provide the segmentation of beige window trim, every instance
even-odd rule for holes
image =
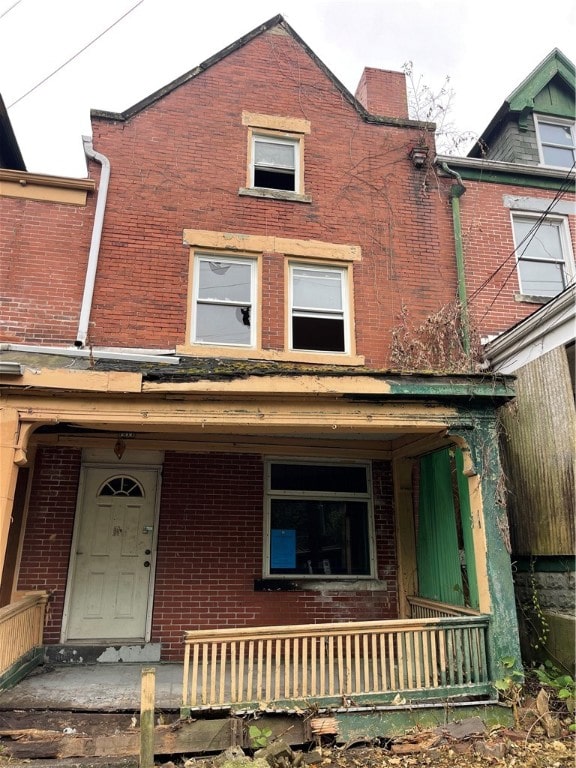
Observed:
[[[230,358],[356,366],[364,364],[364,357],[356,354],[354,328],[352,263],[361,260],[361,250],[360,246],[235,233],[224,233],[205,230],[186,229],[183,233],[184,245],[190,246],[190,254],[186,330],[186,342],[176,347],[177,353],[205,357],[220,356]],[[289,264],[295,262],[317,266],[324,265],[347,269],[348,293],[349,341],[350,346],[349,353],[323,352],[281,349],[262,349],[262,323],[267,321],[262,312],[262,257],[264,253],[285,256],[285,296],[288,296]],[[258,324],[255,346],[250,348],[237,346],[215,346],[192,342],[192,319],[194,295],[194,259],[196,253],[211,253],[257,259],[256,296],[253,301],[257,311]],[[285,345],[288,342],[289,309],[286,305],[285,318]]]

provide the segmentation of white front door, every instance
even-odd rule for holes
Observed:
[[[65,624],[66,640],[118,640],[145,641],[154,559],[154,532],[158,471],[139,467],[121,468],[85,467],[79,497],[74,550],[71,560],[71,577],[69,582]]]

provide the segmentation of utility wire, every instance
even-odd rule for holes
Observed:
[[[0,15],[0,19],[1,19],[5,16],[13,9],[23,1],[21,0],[17,0],[16,2]]]
[[[136,4],[114,22],[96,37],[76,53],[67,60],[55,70],[44,78],[29,90],[9,105],[9,109],[14,106],[46,82],[91,46],[131,13],[140,5],[145,1],[143,0],[139,0]]]

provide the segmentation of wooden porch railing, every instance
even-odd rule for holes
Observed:
[[[302,699],[401,693],[407,696],[416,691],[430,692],[430,698],[462,694],[486,693],[490,687],[485,643],[489,616],[459,616],[457,617],[214,630],[186,631],[183,688],[183,708],[193,708],[255,702],[277,703]]]
[[[38,592],[30,594],[26,594],[15,602],[0,608],[0,675],[4,674],[15,663],[23,656],[33,649],[42,645],[45,608],[48,596],[46,592]]]
[[[407,598],[411,608],[411,618],[434,618],[456,616],[478,616],[482,615],[478,611],[468,608],[439,602],[419,597],[411,596]]]

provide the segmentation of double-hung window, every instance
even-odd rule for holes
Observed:
[[[576,160],[576,131],[574,122],[563,120],[554,120],[537,117],[536,122],[541,161],[542,165],[561,167],[569,169],[573,167]]]
[[[565,289],[573,277],[573,265],[570,249],[566,220],[562,217],[515,215],[512,216],[516,249],[518,273],[521,293],[528,296],[553,297]]]
[[[299,193],[299,141],[295,139],[286,139],[268,135],[252,134],[252,149],[251,186],[257,188],[264,188]]]
[[[256,310],[255,296],[256,276],[256,260],[233,258],[207,254],[196,254],[194,276],[193,342],[217,346],[224,345],[251,347],[255,346]]]
[[[294,350],[347,353],[349,348],[348,270],[345,268],[320,266],[292,263],[290,267],[290,319],[290,348]]]
[[[281,461],[268,461],[266,468],[266,519],[264,565],[264,575],[274,577],[282,576],[319,577],[374,576],[373,533],[370,470],[367,464],[314,463]]]

